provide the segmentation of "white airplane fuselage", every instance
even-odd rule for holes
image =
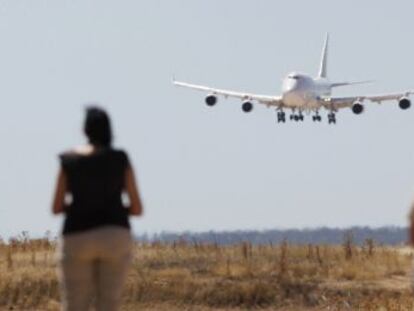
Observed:
[[[331,96],[331,85],[326,78],[317,78],[315,79],[307,75],[293,72],[287,75],[282,84],[282,99],[285,106],[299,109],[300,110],[316,110],[321,108],[320,99]]]

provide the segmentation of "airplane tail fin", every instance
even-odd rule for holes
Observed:
[[[327,33],[326,36],[321,58],[319,71],[318,76],[320,78],[327,78],[327,63],[328,51],[329,33]]]

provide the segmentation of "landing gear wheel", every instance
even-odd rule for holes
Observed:
[[[286,116],[284,112],[282,111],[278,111],[277,114],[277,121],[278,123],[282,122],[285,123],[286,121]]]
[[[330,123],[336,124],[336,117],[334,113],[333,112],[329,114],[328,115],[328,124],[332,124]]]

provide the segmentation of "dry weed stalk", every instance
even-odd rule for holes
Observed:
[[[366,239],[365,242],[366,245],[368,250],[368,256],[371,257],[375,254],[374,253],[375,243],[373,239],[369,238],[370,239]]]
[[[312,260],[314,256],[313,253],[313,246],[312,244],[308,244],[308,248],[307,257],[308,260]]]
[[[7,269],[11,270],[13,267],[12,249],[12,247],[9,246],[7,249],[6,256],[7,265]]]
[[[226,262],[226,273],[227,277],[231,277],[231,261],[229,257],[227,257]]]
[[[31,264],[34,268],[36,265],[36,251],[34,247],[32,247],[31,252]]]
[[[345,232],[343,246],[345,257],[346,260],[348,260],[352,259],[353,255],[353,235],[351,231],[350,231],[346,233]]]
[[[252,258],[253,252],[252,248],[252,244],[249,242],[242,242],[241,246],[242,254],[243,259],[246,261]]]
[[[280,247],[281,255],[280,253],[279,268],[279,276],[280,278],[284,276],[286,274],[287,270],[287,260],[288,244],[286,240],[284,240],[281,245]]]
[[[323,263],[320,253],[320,249],[318,245],[315,247],[316,251],[316,257],[318,262],[321,267]]]

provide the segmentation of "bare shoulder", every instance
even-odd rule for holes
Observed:
[[[89,155],[93,152],[90,147],[86,146],[77,146],[75,147],[64,151],[59,154],[59,158],[64,161],[69,161],[73,159],[77,158],[80,156],[85,156]]]
[[[93,146],[89,145],[80,145],[75,147],[71,150],[70,151],[71,153],[77,155],[88,155],[92,154],[95,150]]]

